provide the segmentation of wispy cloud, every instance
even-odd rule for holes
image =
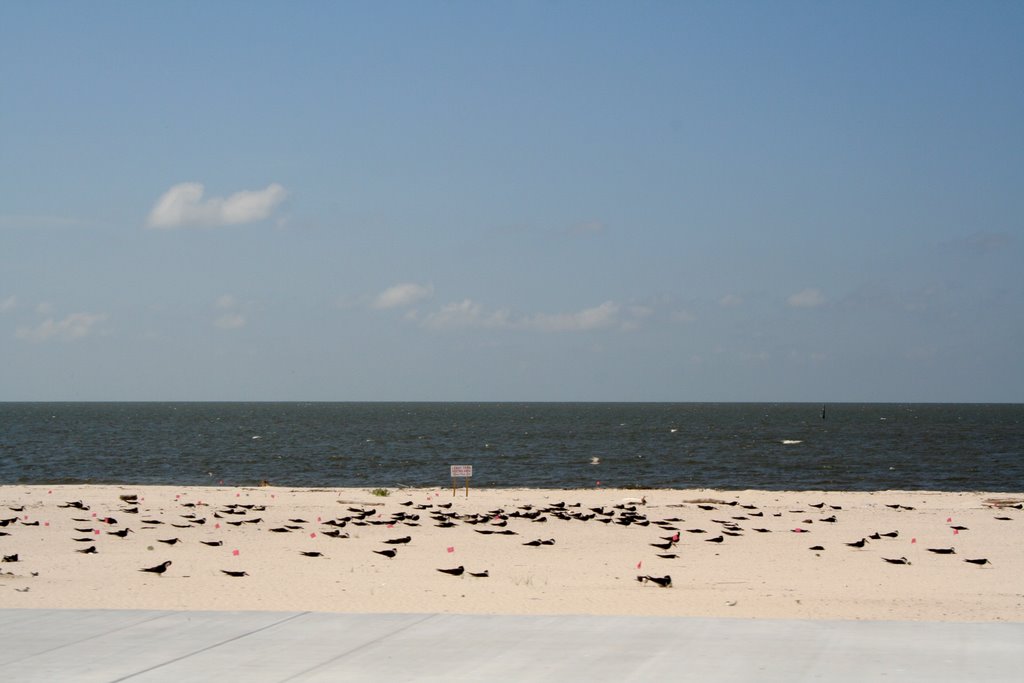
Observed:
[[[107,319],[107,315],[84,312],[71,314],[59,321],[50,317],[33,327],[19,327],[16,331],[17,338],[33,342],[42,342],[53,340],[71,341],[83,338],[92,334],[97,325]]]
[[[801,308],[814,308],[825,304],[825,298],[818,289],[809,288],[793,294],[787,298],[787,303],[790,307]]]
[[[969,235],[946,242],[945,246],[954,250],[974,255],[982,255],[999,251],[1007,248],[1012,245],[1013,239],[1011,235],[1001,232],[988,232],[980,231]]]
[[[12,310],[17,306],[17,299],[15,295],[11,295],[1,300],[0,301],[0,312],[4,312]]]
[[[458,302],[449,303],[436,312],[428,315],[423,320],[423,325],[435,329],[460,328],[479,328],[525,330],[536,330],[546,332],[578,332],[613,327],[625,324],[620,315],[621,309],[620,305],[610,301],[577,312],[553,314],[515,315],[506,310],[485,311],[480,304],[469,299]]]
[[[161,196],[152,209],[147,220],[147,227],[158,229],[171,229],[194,226],[203,227],[216,227],[249,223],[266,219],[287,196],[285,188],[275,182],[262,190],[237,192],[225,198],[217,197],[204,198],[204,185],[196,182],[188,182],[174,185]]]
[[[247,317],[239,310],[239,305],[235,297],[230,294],[224,294],[215,300],[214,307],[222,313],[214,320],[214,324],[218,329],[227,330],[239,329],[243,327],[247,324]]]
[[[374,298],[371,305],[376,309],[388,309],[411,306],[419,302],[430,298],[433,294],[433,286],[410,283],[402,283],[390,287],[379,294]]]
[[[727,294],[719,299],[719,305],[723,307],[737,307],[743,304],[743,299],[739,295],[733,294]]]

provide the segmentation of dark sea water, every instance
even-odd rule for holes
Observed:
[[[821,404],[455,403],[0,403],[0,483],[112,483],[198,485],[251,485],[265,479],[274,485],[312,487],[379,487],[448,485],[450,464],[473,464],[476,487],[593,487],[598,480],[605,487],[872,490],[890,489],[1024,491],[1024,404],[829,404],[823,420]]]

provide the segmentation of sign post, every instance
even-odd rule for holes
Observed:
[[[468,497],[469,491],[469,480],[472,476],[473,465],[453,465],[450,467],[454,497],[456,494],[457,484],[456,479],[461,477],[465,479],[465,483],[466,497]]]

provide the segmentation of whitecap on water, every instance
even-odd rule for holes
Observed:
[[[794,445],[803,443],[803,441],[801,440],[784,439],[780,441],[784,445]]]

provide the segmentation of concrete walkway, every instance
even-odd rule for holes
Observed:
[[[873,681],[1024,681],[1024,623],[1000,624],[711,619],[699,618],[560,616],[493,616],[433,614],[372,614],[0,609],[0,675],[4,681],[361,681]]]

